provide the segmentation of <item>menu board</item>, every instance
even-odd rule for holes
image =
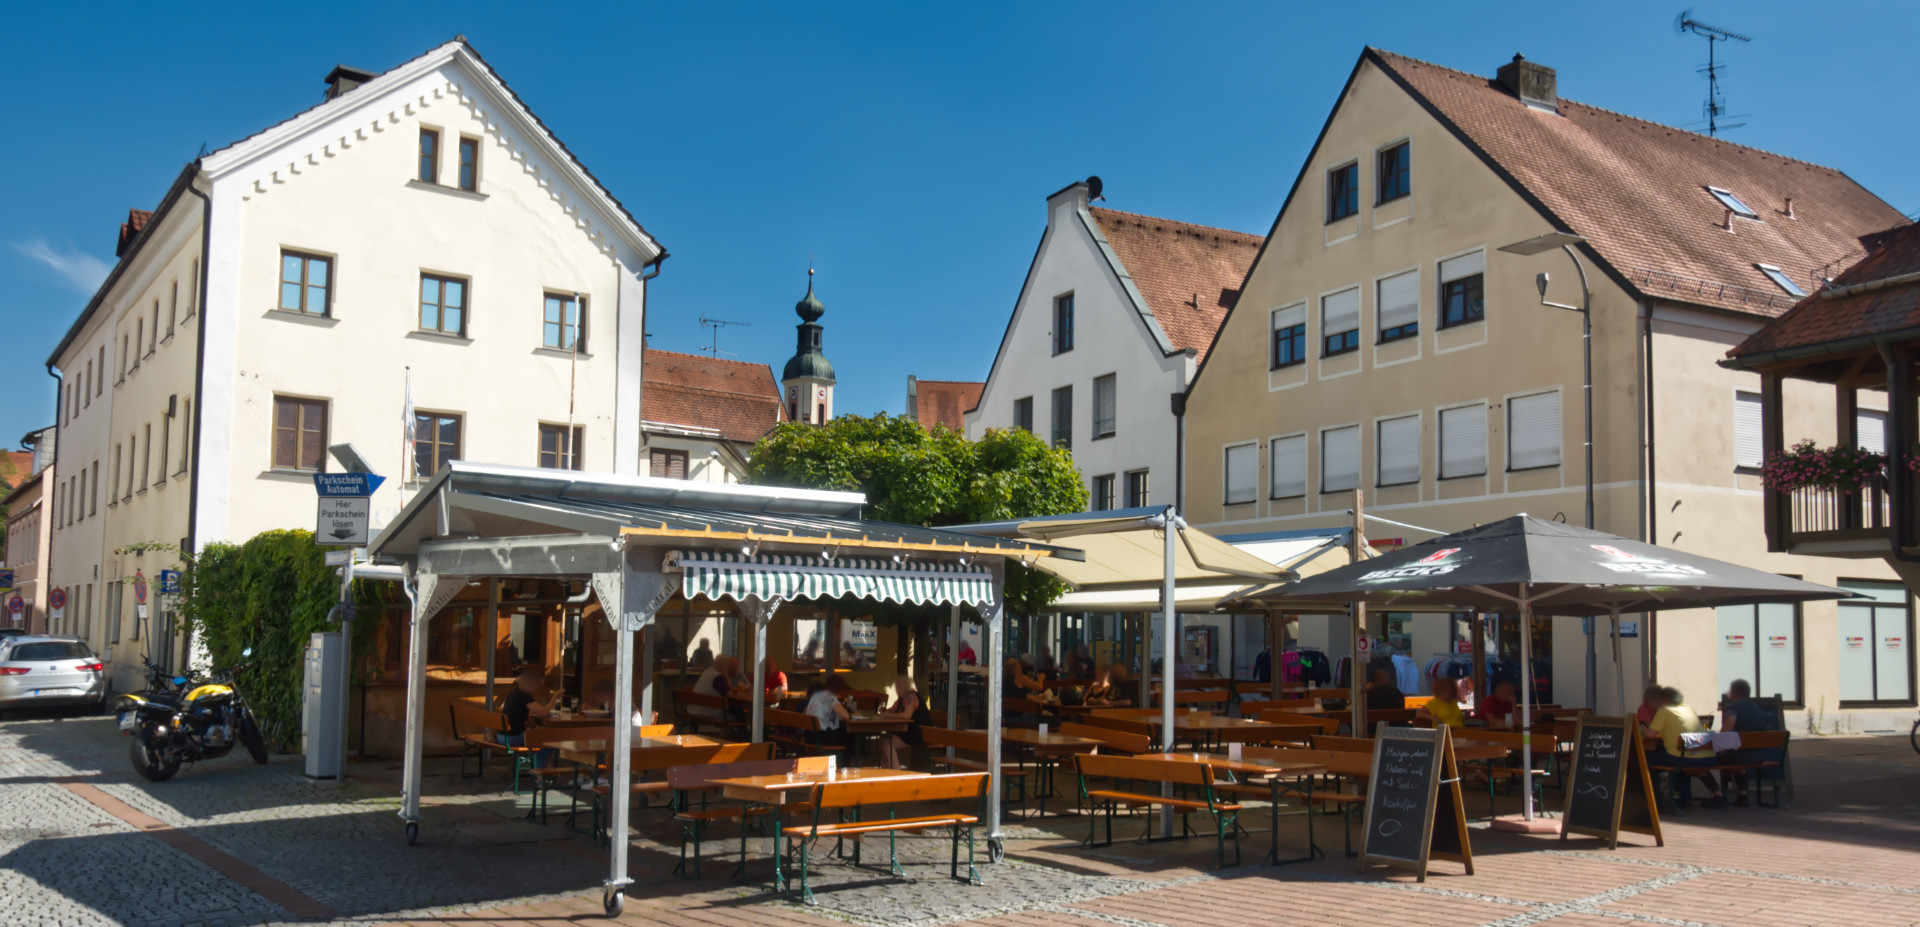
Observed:
[[[1360,864],[1362,868],[1377,863],[1413,869],[1424,882],[1429,859],[1434,856],[1465,862],[1467,875],[1473,872],[1457,768],[1448,729],[1392,728],[1383,723],[1376,730],[1365,814]]]
[[[1623,718],[1584,717],[1576,727],[1573,762],[1570,770],[1562,828],[1562,840],[1575,833],[1602,837],[1617,849],[1619,832],[1625,830],[1650,834],[1663,846],[1646,758],[1635,719]]]

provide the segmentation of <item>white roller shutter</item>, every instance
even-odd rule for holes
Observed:
[[[1557,391],[1513,398],[1508,401],[1508,470],[1519,470],[1560,465],[1561,459],[1561,430],[1560,395]]]
[[[1762,400],[1760,394],[1749,392],[1737,392],[1734,422],[1734,440],[1737,468],[1760,468],[1764,462],[1762,416]]]
[[[1360,429],[1357,425],[1322,432],[1322,492],[1333,492],[1349,490],[1359,486]]]
[[[1379,421],[1377,429],[1378,486],[1391,486],[1418,482],[1421,474],[1420,445],[1420,416],[1413,415]]]
[[[1485,265],[1485,252],[1474,253],[1440,262],[1440,279],[1442,283],[1484,273]]]
[[[1307,437],[1302,434],[1274,439],[1271,444],[1270,495],[1276,499],[1303,497],[1307,490]]]
[[[1874,410],[1856,410],[1856,442],[1859,447],[1880,454],[1886,454],[1885,437],[1886,413]]]
[[[1258,444],[1244,444],[1226,448],[1224,455],[1225,483],[1225,502],[1230,504],[1254,502],[1257,480]]]
[[[1306,323],[1306,305],[1303,303],[1276,310],[1272,314],[1272,323],[1274,330],[1282,330]]]
[[[1417,323],[1419,319],[1419,274],[1417,270],[1379,280],[1377,299],[1379,329],[1384,330]]]
[[[1443,410],[1439,413],[1440,445],[1440,479],[1483,475],[1487,468],[1487,408],[1483,403]]]
[[[1322,298],[1322,337],[1328,336],[1359,328],[1359,314],[1360,292],[1357,287],[1327,296]]]

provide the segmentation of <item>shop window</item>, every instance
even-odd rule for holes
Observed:
[[[869,620],[842,617],[839,621],[839,638],[835,660],[835,669],[853,671],[868,671],[876,668],[877,639],[877,624]]]
[[[1785,704],[1800,704],[1800,607],[1793,604],[1762,604],[1718,607],[1716,611],[1716,644],[1719,693],[1726,693],[1735,679],[1748,681],[1755,697],[1779,696]]]
[[[1913,704],[1911,643],[1913,623],[1909,595],[1901,584],[1843,580],[1837,586],[1864,598],[1838,601],[1838,656],[1840,708],[1878,704]]]
[[[479,665],[475,658],[478,610],[470,607],[447,607],[433,617],[429,625],[428,662],[445,666],[470,667]]]
[[[794,652],[793,669],[797,672],[811,673],[821,671],[826,665],[830,647],[828,622],[823,612],[810,612],[796,616],[794,620]]]

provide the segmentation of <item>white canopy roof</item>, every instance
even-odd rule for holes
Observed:
[[[1350,563],[1347,549],[1348,529],[1341,528],[1208,537],[1211,542],[1224,545],[1290,574],[1290,579],[1304,578]],[[1158,585],[1151,588],[1083,588],[1065,595],[1048,607],[1051,612],[1156,612],[1161,609]],[[1224,582],[1218,581],[1176,586],[1176,609],[1191,613],[1215,611],[1222,600],[1242,595],[1255,588],[1268,588],[1267,584],[1249,583],[1233,576]],[[1089,551],[1090,563],[1095,556]]]

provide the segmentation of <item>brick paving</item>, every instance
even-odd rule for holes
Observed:
[[[1252,865],[1269,846],[1264,831],[1243,839],[1247,866],[1213,870],[1211,840],[1132,843],[1138,824],[1121,824],[1113,848],[1081,850],[1084,819],[1065,817],[1007,827],[1009,860],[988,866],[981,841],[982,886],[947,879],[947,842],[926,837],[900,841],[907,880],[886,876],[883,843],[868,846],[863,870],[816,850],[816,908],[772,897],[764,884],[729,880],[739,846],[737,832],[723,826],[708,837],[704,878],[694,882],[668,874],[677,858],[677,833],[657,810],[637,814],[630,863],[633,885],[622,922],[695,927],[1075,927],[1247,927],[1261,923],[1585,927],[1639,923],[1715,927],[1920,924],[1920,761],[1901,738],[1832,738],[1795,742],[1800,791],[1786,809],[1701,810],[1664,820],[1667,846],[1630,834],[1617,851],[1592,840],[1527,837],[1474,828],[1475,876],[1440,860],[1424,884],[1395,869],[1360,871],[1340,854],[1339,818],[1321,818],[1317,837],[1335,858],[1281,868]],[[345,783],[317,784],[300,777],[297,758],[278,757],[265,768],[234,756],[185,770],[167,784],[139,781],[127,768],[126,743],[103,718],[0,721],[0,908],[8,925],[187,924],[428,924],[444,927],[575,924],[598,918],[607,851],[561,823],[525,823],[498,764],[485,779],[458,779],[451,761],[429,761],[421,845],[406,847],[397,816],[397,761],[356,763]],[[1305,841],[1300,819],[1282,821],[1282,854],[1292,855]],[[753,838],[751,877],[766,875],[765,839]],[[1469,799],[1470,814],[1484,813],[1484,795]],[[1265,814],[1251,814],[1247,826],[1265,828]]]

